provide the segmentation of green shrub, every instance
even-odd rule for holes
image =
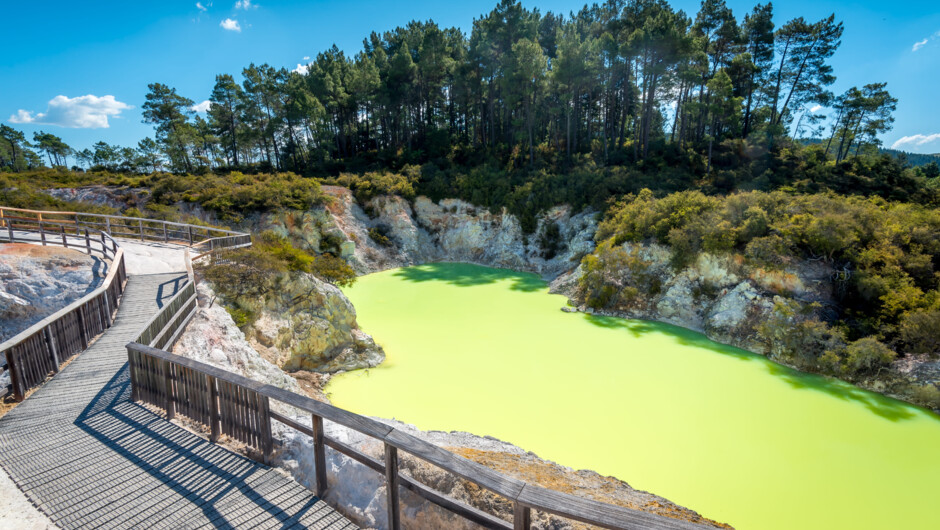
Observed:
[[[392,242],[388,235],[390,229],[387,225],[382,224],[369,228],[368,234],[371,239],[380,246],[387,247],[392,246]]]
[[[638,247],[627,250],[618,245],[614,245],[611,239],[600,244],[597,251],[584,257],[581,263],[583,273],[579,281],[579,290],[587,305],[595,309],[610,308],[621,308],[635,301],[641,293],[649,295],[652,290],[660,290],[660,283],[649,271],[650,263],[640,257]]]
[[[792,300],[786,300],[776,303],[770,316],[758,329],[758,334],[767,344],[770,357],[790,362],[804,369],[819,369],[820,367],[833,366],[832,352],[840,351],[844,346],[844,339],[839,331],[831,328],[816,318],[814,312],[819,309],[817,304],[804,305]]]
[[[900,335],[906,351],[912,353],[927,354],[934,358],[940,355],[940,309],[920,310],[908,313],[902,319],[900,327]]]
[[[887,346],[873,337],[866,337],[850,343],[846,348],[843,368],[845,372],[856,375],[874,372],[881,368],[888,366],[896,358],[897,354]]]

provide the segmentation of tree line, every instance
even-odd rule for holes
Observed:
[[[601,165],[643,163],[676,153],[691,153],[705,158],[704,173],[710,173],[718,150],[727,150],[728,141],[744,141],[772,150],[779,139],[789,135],[823,138],[827,154],[839,161],[879,144],[878,135],[890,129],[897,100],[888,93],[885,83],[871,83],[836,96],[827,89],[836,80],[829,60],[839,47],[844,26],[832,16],[813,22],[800,17],[776,25],[772,4],[759,4],[740,18],[721,0],[704,0],[694,17],[672,7],[664,0],[613,0],[588,6],[567,16],[523,7],[517,0],[501,0],[493,10],[474,20],[468,36],[456,28],[442,28],[432,21],[416,22],[365,38],[362,50],[351,56],[333,46],[296,71],[252,64],[242,70],[240,80],[229,74],[217,74],[205,117],[194,110],[194,101],[164,83],[150,83],[143,107],[143,120],[155,126],[155,138],[142,140],[135,148],[100,144],[70,155],[82,165],[144,172],[162,170],[190,173],[211,170],[252,169],[316,175],[442,160],[469,167],[490,162],[517,169],[570,167],[575,157],[588,155]],[[0,164],[13,168],[41,162],[4,129]],[[46,136],[33,139],[52,165],[65,165],[67,152]],[[834,109],[827,123],[820,109]]]

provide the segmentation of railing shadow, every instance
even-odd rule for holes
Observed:
[[[282,528],[293,527],[312,511],[319,499],[314,496],[294,513],[288,513],[265,498],[265,493],[258,488],[263,481],[256,474],[269,468],[214,444],[169,422],[142,406],[130,401],[131,386],[128,367],[125,363],[109,382],[99,391],[74,421],[76,426],[178,494],[178,498],[160,500],[167,504],[177,503],[182,498],[198,508],[215,528],[235,528],[225,519],[234,512],[225,508],[226,495],[237,491],[248,501],[278,521]],[[193,511],[177,510],[176,522],[172,517],[160,521],[170,526],[185,525],[192,516]],[[136,517],[132,512],[139,509],[137,503],[128,498],[126,519],[133,521]],[[193,471],[209,475],[193,481]],[[252,476],[259,482],[255,486],[247,481]],[[325,510],[318,520],[328,518],[329,511]],[[238,510],[238,516],[244,516],[244,510]]]
[[[186,284],[188,280],[188,276],[184,273],[179,276],[162,283],[158,287],[156,297],[156,302],[159,309],[162,309],[165,303],[178,293]]]

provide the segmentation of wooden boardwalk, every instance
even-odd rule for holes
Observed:
[[[131,401],[126,346],[140,328],[183,283],[180,273],[142,276],[131,276],[114,325],[66,368],[0,420],[0,465],[34,504],[61,528],[297,528],[342,529],[356,527],[302,486],[270,468],[211,443]]]

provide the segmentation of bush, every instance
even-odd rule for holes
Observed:
[[[368,234],[371,239],[380,246],[387,247],[392,246],[392,242],[388,236],[390,229],[387,225],[381,224],[369,229]]]
[[[804,369],[831,369],[839,363],[837,358],[834,363],[831,352],[840,351],[844,346],[844,340],[840,332],[831,328],[816,318],[814,312],[819,309],[817,304],[804,305],[792,300],[777,302],[770,316],[758,329],[758,334],[767,344],[770,357],[791,362]]]
[[[910,353],[927,354],[934,358],[940,355],[940,310],[935,309],[930,311],[921,310],[908,313],[903,317],[900,327],[900,335],[906,351]]]
[[[413,199],[416,195],[414,187],[421,175],[421,167],[409,165],[402,168],[400,174],[387,171],[367,172],[360,175],[349,173],[342,173],[337,177],[325,181],[330,184],[347,187],[351,190],[359,203],[364,205],[376,196],[385,195],[396,195],[409,200]]]
[[[660,288],[659,281],[649,271],[650,262],[644,260],[640,257],[638,248],[626,249],[621,246],[614,245],[611,239],[600,244],[597,251],[584,257],[581,263],[583,273],[579,281],[579,289],[588,306],[595,309],[612,308],[621,308],[633,302],[641,292],[647,294]]]
[[[888,366],[896,358],[897,354],[887,346],[873,337],[866,337],[851,343],[846,347],[843,368],[845,372],[856,375],[874,372],[881,368]]]
[[[201,267],[205,276],[215,287],[218,293],[230,304],[242,297],[262,297],[277,287],[284,276],[299,273],[310,273],[324,281],[342,286],[351,285],[355,280],[355,271],[343,260],[330,254],[313,255],[295,247],[285,238],[272,232],[265,232],[255,237],[251,247],[228,251],[221,254],[224,260]]]

